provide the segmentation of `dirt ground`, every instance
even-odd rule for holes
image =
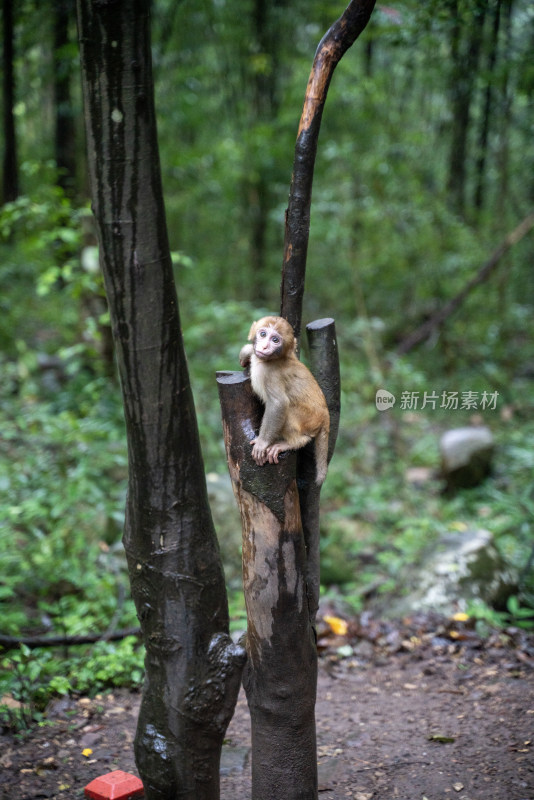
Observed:
[[[352,621],[345,636],[336,636],[324,623],[321,635],[317,719],[320,800],[401,800],[534,800],[534,637],[518,631],[495,633],[483,640],[460,624],[425,619],[396,623]],[[8,732],[0,737],[0,800],[71,799],[83,797],[84,786],[96,777],[116,769],[137,774],[131,752],[140,695],[122,691],[92,699],[58,700],[48,711],[49,725],[37,729],[21,741]],[[245,697],[242,692],[228,732],[221,765],[221,797],[225,800],[250,800],[250,728]]]

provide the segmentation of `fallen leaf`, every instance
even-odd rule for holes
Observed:
[[[428,740],[440,743],[455,743],[455,737],[448,736],[440,734],[434,734],[429,736],[428,735]]]
[[[59,768],[59,764],[54,756],[49,757],[45,758],[40,762],[39,767],[42,767],[43,769],[54,770]]]
[[[85,757],[89,757],[91,754],[92,756],[93,750],[90,748],[84,748],[82,751],[82,755]]]
[[[87,697],[83,697],[78,700],[78,704],[82,706],[87,706],[91,705],[91,699]]]
[[[347,635],[348,625],[346,621],[340,618],[332,616],[325,616],[324,621],[328,624],[331,629],[336,635],[344,636]]]
[[[455,613],[452,617],[452,620],[459,622],[464,622],[469,620],[469,615],[463,612],[457,612],[459,613]]]
[[[453,787],[456,792],[457,792],[461,791],[464,787],[464,785],[462,783],[458,782],[454,784],[453,783]]]

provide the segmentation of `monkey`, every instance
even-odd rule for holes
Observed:
[[[250,376],[253,391],[266,406],[258,435],[252,441],[252,456],[257,464],[278,463],[279,454],[285,451],[299,449],[315,438],[316,482],[319,486],[324,482],[327,470],[328,441],[330,425],[329,413],[323,393],[314,377],[305,365],[300,362],[296,353],[297,343],[292,326],[283,317],[267,316],[252,324],[248,337],[252,344],[243,345],[238,358],[242,367],[250,366]]]

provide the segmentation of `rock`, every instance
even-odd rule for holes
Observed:
[[[448,491],[459,488],[471,488],[481,483],[491,471],[491,465],[494,448],[494,441],[492,433],[487,427],[467,427],[450,430],[443,434],[440,441],[440,446],[442,474],[446,481]]]
[[[446,534],[437,542],[433,551],[419,569],[417,575],[408,580],[408,584],[418,587],[396,604],[391,604],[390,612],[394,617],[422,610],[430,610],[449,616],[459,610],[464,612],[470,602],[480,600],[494,608],[504,608],[508,596],[517,590],[517,577],[503,560],[493,542],[492,533],[483,529]]]

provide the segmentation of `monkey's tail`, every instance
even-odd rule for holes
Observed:
[[[315,439],[316,480],[318,486],[322,485],[326,477],[328,465],[329,430],[327,426],[323,426],[317,435]]]

